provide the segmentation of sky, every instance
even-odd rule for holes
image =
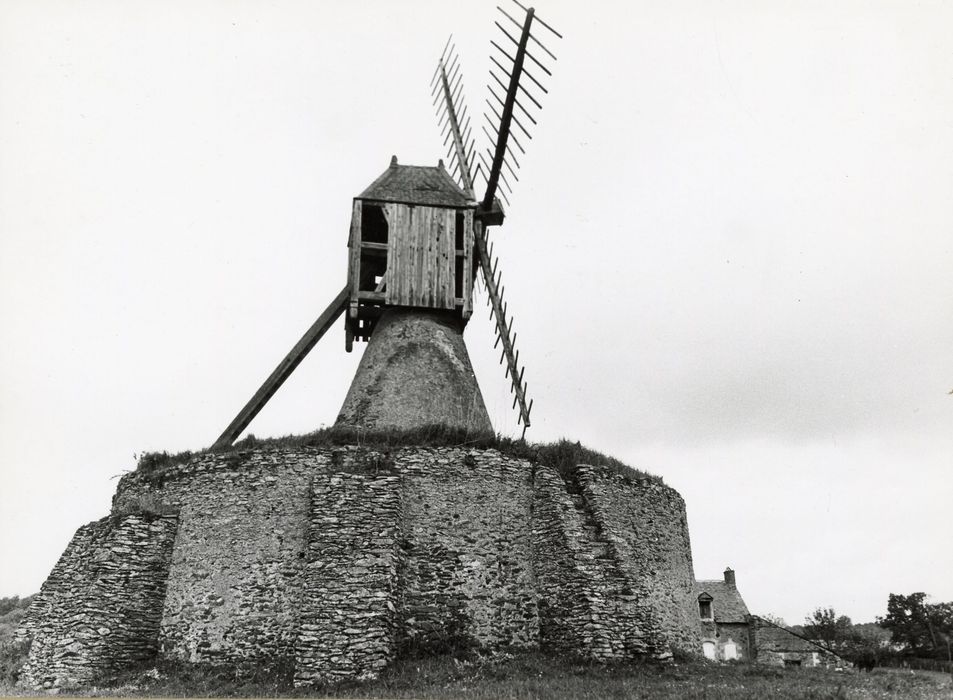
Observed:
[[[530,441],[570,438],[663,477],[686,501],[696,578],[717,578],[731,565],[750,610],[798,623],[820,605],[865,622],[885,613],[888,593],[928,592],[935,600],[953,600],[953,429],[953,53],[949,41],[953,4],[938,2],[548,2],[536,11],[565,36],[543,41],[558,57],[502,228],[492,231],[534,406]],[[444,154],[427,84],[450,33],[463,61],[466,101],[478,115],[485,97],[496,5],[482,2],[187,2],[8,0],[0,5],[0,579],[0,596],[35,593],[78,527],[107,514],[118,479],[143,451],[197,449],[209,445],[344,284],[351,200],[386,168],[392,154],[405,164],[434,165]],[[258,437],[307,432],[334,422],[364,346],[345,353],[343,326],[335,326],[248,428]],[[494,425],[502,434],[520,434],[482,297],[464,336]]]

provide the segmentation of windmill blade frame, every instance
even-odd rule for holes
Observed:
[[[515,334],[511,336],[513,325],[513,317],[507,322],[507,308],[503,301],[503,291],[500,286],[502,272],[497,272],[498,259],[493,260],[488,249],[486,229],[480,221],[474,221],[474,238],[478,261],[482,272],[491,310],[491,317],[495,317],[497,334],[497,344],[502,342],[503,348],[500,362],[506,361],[506,373],[511,382],[511,393],[515,393],[514,406],[519,405],[519,415],[518,424],[523,423],[523,437],[527,428],[531,425],[530,416],[533,403],[531,399],[527,405],[527,386],[523,378],[525,367],[519,367],[519,353],[515,347]]]
[[[491,40],[491,45],[507,60],[511,62],[510,69],[506,68],[503,62],[491,53],[491,61],[509,80],[506,86],[506,94],[502,98],[488,85],[488,89],[495,100],[500,103],[500,112],[488,98],[487,104],[496,120],[496,124],[485,112],[485,117],[497,134],[493,150],[486,153],[491,156],[491,162],[487,167],[487,187],[480,205],[480,210],[489,210],[501,184],[512,194],[512,189],[503,172],[504,164],[515,180],[519,164],[512,156],[508,144],[511,137],[522,154],[526,151],[511,131],[514,123],[528,139],[532,139],[530,128],[523,124],[515,111],[517,107],[532,126],[537,123],[530,109],[542,109],[541,103],[520,81],[525,74],[544,94],[548,92],[541,82],[525,66],[527,58],[547,76],[552,76],[552,71],[527,48],[531,39],[554,62],[556,57],[532,32],[534,20],[557,37],[563,36],[536,15],[534,8],[526,8],[516,0],[515,4],[526,12],[522,25],[501,7],[497,7],[504,17],[520,28],[519,38],[514,38],[500,22],[494,23],[510,43],[515,44],[515,55],[511,55],[498,42]],[[525,105],[517,98],[520,91],[528,97],[530,107]],[[504,82],[491,68],[490,75],[502,87]],[[513,159],[515,167],[507,160],[508,154]]]
[[[501,108],[501,113],[488,98],[487,104],[498,122],[494,122],[485,111],[484,117],[496,135],[494,151],[486,150],[492,161],[488,162],[482,152],[477,152],[484,171],[477,164],[477,173],[483,176],[487,185],[474,218],[474,242],[477,264],[481,270],[490,310],[491,319],[495,319],[497,339],[494,348],[503,345],[500,363],[506,362],[506,375],[511,383],[511,391],[514,395],[513,408],[519,407],[519,423],[523,424],[523,436],[531,423],[532,400],[527,400],[527,385],[524,379],[525,366],[520,367],[512,316],[508,317],[498,264],[488,243],[488,226],[502,224],[503,213],[496,200],[497,193],[510,205],[506,192],[512,193],[512,186],[503,171],[504,167],[516,183],[519,163],[509,146],[510,138],[522,154],[526,151],[512,132],[513,123],[531,140],[532,135],[515,114],[516,107],[533,126],[537,124],[536,117],[517,99],[520,92],[528,98],[531,107],[542,110],[541,102],[520,82],[525,74],[544,94],[548,91],[524,66],[527,57],[549,76],[552,72],[527,50],[531,39],[554,61],[557,57],[531,33],[534,20],[560,38],[560,34],[536,16],[534,8],[526,8],[515,0],[526,15],[522,25],[502,8],[496,7],[508,20],[520,28],[520,39],[516,39],[498,22],[494,23],[517,48],[514,57],[493,40],[491,44],[513,63],[509,71],[494,55],[490,57],[496,68],[509,79],[508,85],[491,69],[490,76],[506,93],[503,99],[487,84],[487,88]],[[461,181],[468,195],[474,198],[473,177],[470,170],[474,151],[472,142],[466,134],[466,124],[461,130],[457,107],[459,97],[462,93],[458,59],[451,37],[444,48],[432,81],[435,93],[439,90],[435,103],[445,145],[452,136],[453,143],[448,154],[453,152]],[[491,134],[481,125],[484,134],[492,142]]]
[[[451,75],[448,75],[448,65],[459,68],[458,57],[455,51],[455,46],[451,46],[452,36],[448,41],[450,52],[439,60],[435,75],[436,85],[435,90],[440,90],[436,101],[438,114],[444,114],[446,121],[442,128],[447,133],[444,143],[452,137],[449,172],[454,173],[457,169],[462,186],[470,200],[475,198],[468,154],[475,149],[475,143],[465,141],[465,126],[461,127],[462,116],[458,116],[457,104],[462,98],[458,96],[455,101],[454,95],[462,95],[462,78],[451,77],[454,69],[450,68]],[[451,85],[456,80],[456,86]]]

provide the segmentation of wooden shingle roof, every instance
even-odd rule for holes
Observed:
[[[399,165],[394,156],[387,170],[359,195],[357,199],[371,200],[431,206],[461,208],[474,205],[445,169],[441,160],[437,167]]]
[[[696,581],[694,587],[694,594],[696,598],[706,592],[712,599],[712,609],[715,622],[726,623],[743,623],[747,621],[749,614],[746,604],[735,586],[727,583],[723,580],[707,580],[703,581]]]

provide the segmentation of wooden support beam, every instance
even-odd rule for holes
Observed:
[[[234,442],[320,339],[344,311],[347,305],[350,290],[350,286],[345,286],[276,368],[216,441],[213,448],[228,447]]]

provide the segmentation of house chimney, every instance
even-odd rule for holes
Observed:
[[[724,580],[726,584],[734,588],[736,584],[735,579],[735,573],[729,566],[724,572]]]

